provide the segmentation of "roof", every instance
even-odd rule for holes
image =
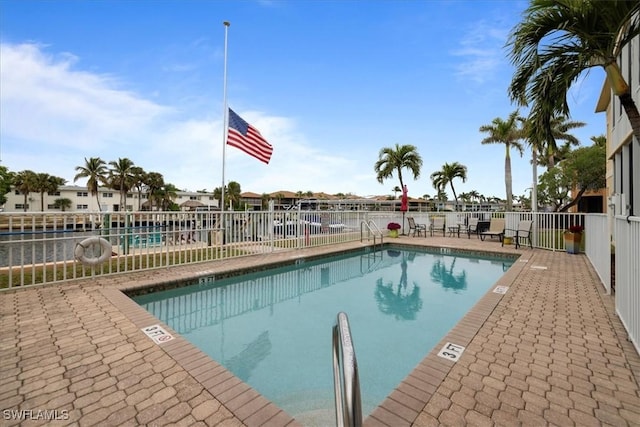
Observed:
[[[181,207],[199,207],[206,206],[205,204],[199,201],[195,200],[188,200],[180,204]]]

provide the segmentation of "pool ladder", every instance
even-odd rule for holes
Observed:
[[[371,235],[373,235],[374,243],[374,247],[375,247],[378,235],[380,239],[380,244],[382,247],[383,241],[383,234],[377,226],[372,220],[365,221],[363,220],[360,225],[361,239],[361,243],[364,239],[364,235],[365,229],[368,231],[367,236],[367,241]]]
[[[356,357],[352,339],[347,315],[343,312],[338,312],[336,324],[333,328],[333,363],[336,416],[336,425],[339,427],[362,427],[362,409],[359,378]]]

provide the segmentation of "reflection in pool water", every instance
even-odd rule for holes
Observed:
[[[474,258],[430,253],[424,250],[407,250],[403,248],[394,251],[358,252],[225,279],[207,281],[191,286],[135,297],[137,302],[257,390],[304,424],[334,425],[331,332],[338,311],[348,313],[360,373],[363,411],[365,417],[381,402],[496,281],[503,273],[503,267],[512,261]]]

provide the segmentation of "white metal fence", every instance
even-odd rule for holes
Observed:
[[[615,262],[615,299],[616,311],[628,333],[630,341],[634,344],[636,349],[640,354],[640,218],[632,217],[616,216],[614,220]]]
[[[609,229],[608,215],[604,214],[588,214],[585,218],[585,230],[589,230],[585,234],[585,253],[596,271],[607,293],[611,293],[611,233]]]
[[[534,219],[534,245],[546,249],[564,249],[562,231],[570,225],[584,222],[583,214],[456,212],[408,212],[346,211],[272,211],[237,212],[180,212],[50,213],[0,213],[0,288],[57,282],[79,278],[157,268],[284,250],[293,250],[313,246],[327,245],[373,237],[368,233],[363,236],[361,222],[374,223],[373,230],[380,230],[386,235],[388,222],[402,223],[404,234],[409,232],[407,217],[412,216],[418,224],[430,224],[435,217],[444,217],[447,227],[466,224],[471,216],[481,219],[481,227],[488,228],[491,217],[506,217],[506,229],[516,229],[519,219]]]

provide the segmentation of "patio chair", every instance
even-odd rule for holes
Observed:
[[[491,218],[489,228],[487,231],[483,231],[479,233],[480,238],[483,242],[487,236],[494,237],[498,237],[501,242],[503,238],[505,230],[505,218]]]
[[[426,224],[420,224],[416,223],[414,218],[412,217],[407,217],[408,222],[409,226],[409,234],[411,235],[412,234],[414,238],[416,235],[416,233],[419,237],[422,233],[426,238],[426,228],[427,230]]]
[[[433,236],[434,232],[442,232],[443,237],[444,237],[446,233],[445,222],[445,218],[443,217],[435,217],[432,221],[430,227],[430,235]]]
[[[532,231],[532,220],[520,220],[517,229],[505,229],[505,233],[508,231],[515,232],[515,235],[513,236],[514,242],[516,249],[521,245],[521,240],[525,240],[525,246],[527,242],[532,250],[531,230]],[[501,245],[504,246],[504,239]]]
[[[472,233],[478,236],[479,239],[478,226],[479,218],[469,218],[468,223],[465,230],[464,230],[467,234],[469,239]]]

